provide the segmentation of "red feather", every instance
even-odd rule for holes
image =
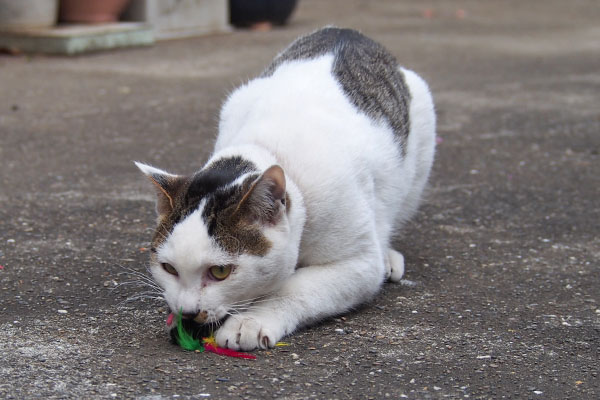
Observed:
[[[205,351],[212,352],[216,354],[232,357],[238,358],[249,359],[256,359],[256,356],[249,354],[235,351],[230,349],[217,347],[211,343],[205,343],[204,347]]]

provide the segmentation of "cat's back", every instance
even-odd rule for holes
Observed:
[[[325,55],[332,55],[331,74],[341,87],[346,97],[359,111],[364,113],[374,120],[385,120],[391,127],[398,139],[405,140],[409,132],[409,111],[410,95],[404,77],[394,56],[390,53],[383,46],[355,30],[327,27],[298,39],[272,61],[270,66],[263,72],[262,77],[270,77],[280,66],[298,61],[315,59]]]
[[[373,221],[383,237],[387,237],[395,221],[406,218],[415,208],[431,164],[433,154],[434,116],[430,97],[426,84],[412,72],[400,68],[395,58],[380,44],[353,30],[333,28],[325,28],[298,39],[274,59],[261,76],[234,91],[223,106],[215,151],[219,153],[245,144],[256,145],[269,151],[302,193],[307,212],[301,261],[310,263],[312,255],[326,255],[339,246],[336,238],[343,237],[350,243],[359,243]]]
[[[328,27],[297,39],[287,49],[280,53],[259,77],[234,91],[224,106],[221,115],[220,136],[217,143],[217,149],[251,137],[256,133],[251,132],[259,125],[262,136],[267,135],[270,126],[278,127],[277,140],[282,140],[281,134],[299,136],[304,140],[322,141],[327,139],[322,135],[310,139],[311,130],[310,122],[322,125],[311,127],[322,133],[340,131],[340,121],[357,126],[375,123],[385,125],[391,128],[397,147],[404,149],[409,132],[409,118],[410,94],[402,72],[395,58],[383,46],[354,30]],[[338,127],[327,127],[328,118]],[[300,125],[302,132],[297,130],[298,121],[304,121]],[[367,140],[378,140],[371,136]],[[370,130],[362,129],[357,131],[366,132]],[[302,143],[294,143],[295,148]],[[355,135],[354,139],[361,139]]]

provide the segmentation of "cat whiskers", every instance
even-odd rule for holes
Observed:
[[[158,293],[162,293],[162,288],[150,277],[144,274],[134,270],[130,269],[129,268],[129,272],[125,273],[129,277],[133,280],[126,281],[119,284],[113,288],[113,290],[123,286],[131,285],[151,288]]]
[[[152,295],[152,293],[149,293],[144,292],[140,293],[136,293],[135,295],[129,297],[122,301],[117,304],[117,308],[127,303],[132,302],[138,300],[147,300],[160,301],[164,301],[164,298],[160,295]]]
[[[147,300],[164,302],[163,289],[155,282],[151,276],[139,271],[117,264],[122,269],[127,270],[118,275],[125,274],[130,280],[122,282],[110,289],[112,291],[126,287],[132,287],[141,288],[147,290],[134,292],[124,300],[118,303],[118,307],[122,306],[123,304],[139,300]],[[145,270],[149,271],[148,266]]]

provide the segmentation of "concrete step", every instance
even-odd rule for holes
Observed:
[[[0,49],[16,53],[33,53],[70,55],[126,47],[152,45],[155,40],[152,27],[146,23],[128,22],[121,22],[112,24],[90,25],[60,25],[50,28],[31,29],[0,31]]]

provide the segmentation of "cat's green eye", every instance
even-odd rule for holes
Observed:
[[[211,277],[215,279],[220,281],[225,279],[229,276],[232,271],[232,266],[230,265],[220,265],[218,266],[212,266],[209,270]]]
[[[178,276],[178,272],[177,271],[171,264],[165,263],[161,263],[162,268],[168,273],[175,276]]]

